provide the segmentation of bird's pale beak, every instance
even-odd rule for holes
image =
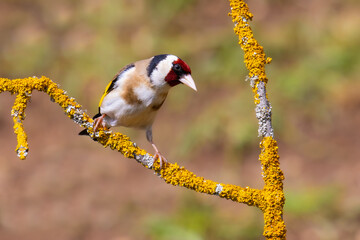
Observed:
[[[178,80],[182,83],[193,89],[193,90],[197,91],[197,89],[194,81],[190,74],[188,74],[183,76]]]

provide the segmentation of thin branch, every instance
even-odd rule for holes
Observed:
[[[250,82],[254,95],[255,111],[259,126],[258,133],[262,140],[260,144],[261,149],[261,153],[259,157],[262,167],[262,174],[265,185],[262,191],[267,203],[263,210],[264,214],[264,236],[268,239],[286,239],[286,227],[283,218],[283,207],[285,202],[285,198],[283,192],[283,184],[284,176],[280,168],[277,143],[274,138],[274,133],[271,120],[272,114],[272,108],[267,96],[266,87],[268,80],[265,73],[265,65],[271,62],[272,59],[266,56],[262,47],[254,37],[249,23],[252,19],[253,15],[249,11],[247,4],[241,0],[230,0],[231,13],[229,14],[235,24],[234,31],[239,38],[239,44],[244,52],[244,61],[246,66],[249,71],[247,78]]]
[[[68,117],[79,125],[88,129],[91,137],[96,137],[98,143],[122,153],[125,157],[134,159],[147,168],[152,170],[156,173],[167,183],[177,186],[181,186],[198,192],[210,194],[248,205],[264,208],[266,203],[263,198],[261,190],[241,187],[229,184],[224,184],[209,180],[197,176],[193,173],[176,164],[167,163],[161,170],[158,160],[156,162],[153,156],[137,146],[135,143],[131,142],[129,137],[123,134],[102,129],[93,134],[93,121],[75,100],[67,95],[65,91],[61,89],[47,77],[30,77],[23,79],[16,79],[12,80],[4,78],[0,78],[0,92],[7,91],[13,94],[17,94],[16,100],[12,111],[12,115],[14,120],[18,143],[17,152],[20,159],[25,159],[28,151],[27,139],[22,122],[25,118],[25,111],[28,101],[31,97],[30,93],[34,90],[42,91],[48,94],[53,102],[55,102],[61,106]]]

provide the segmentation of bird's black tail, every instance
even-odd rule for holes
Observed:
[[[81,131],[77,134],[80,135],[89,135],[89,132],[88,134],[87,129],[85,129]]]

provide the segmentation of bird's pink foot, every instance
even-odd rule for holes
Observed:
[[[155,145],[155,144],[152,143],[152,145],[155,151],[154,157],[155,159],[159,159],[160,163],[160,169],[162,169],[163,164],[168,162],[166,158],[160,153]]]
[[[97,132],[97,130],[100,124],[101,125],[104,127],[103,120],[106,115],[104,114],[101,115],[101,116],[95,119],[94,120],[94,124],[93,131],[96,132]]]

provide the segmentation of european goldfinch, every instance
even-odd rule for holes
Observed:
[[[153,141],[152,130],[152,126],[158,110],[163,104],[170,88],[182,83],[197,91],[196,86],[191,76],[191,71],[189,66],[177,56],[166,54],[162,54],[130,64],[121,69],[111,82],[107,86],[100,100],[99,107],[99,113],[94,116],[94,131],[95,133],[100,125],[107,128],[118,126],[131,127],[145,129],[147,139],[151,144],[155,151],[154,157],[160,159],[160,167],[162,167],[163,162],[167,162],[166,158],[162,156]],[[88,135],[86,128],[78,134],[82,135]]]

